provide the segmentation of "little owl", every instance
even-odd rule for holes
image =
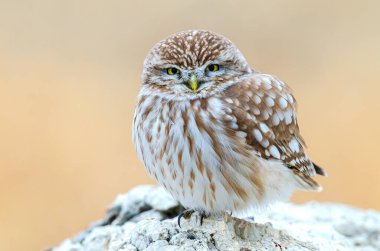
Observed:
[[[142,83],[138,98],[133,124],[133,139],[139,157],[150,174],[175,198],[186,208],[185,217],[197,210],[201,215],[216,214],[226,212],[242,212],[256,207],[262,207],[273,201],[287,199],[295,189],[321,191],[321,186],[311,178],[317,174],[326,175],[325,171],[311,161],[304,151],[305,143],[300,134],[296,116],[296,102],[289,87],[274,76],[261,73],[252,69],[242,54],[230,40],[213,32],[201,30],[190,30],[177,33],[157,43],[151,50],[145,60],[142,76]]]

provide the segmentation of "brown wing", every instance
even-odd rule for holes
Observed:
[[[325,173],[322,168],[315,166],[310,160],[304,151],[305,143],[300,134],[297,122],[296,109],[297,105],[289,87],[285,84],[271,75],[256,73],[251,78],[233,86],[225,90],[224,95],[226,102],[231,104],[231,115],[236,117],[239,129],[247,133],[246,139],[248,144],[264,159],[273,159],[283,161],[285,165],[294,170],[296,174],[307,182],[312,188],[318,186],[316,182],[309,178],[313,176],[317,173],[324,175]]]

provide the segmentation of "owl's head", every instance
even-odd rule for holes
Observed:
[[[226,38],[220,35],[209,31],[199,30],[189,30],[180,32],[172,35],[156,44],[150,51],[144,62],[144,68],[142,76],[142,84],[152,90],[158,91],[178,97],[183,97],[192,98],[205,95],[219,89],[228,84],[238,80],[246,75],[251,73],[252,71],[244,57],[234,44]]]

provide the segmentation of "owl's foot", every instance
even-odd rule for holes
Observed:
[[[203,221],[203,219],[208,216],[202,211],[197,211],[193,209],[188,209],[179,214],[178,219],[177,221],[180,228],[181,228],[181,218],[183,218],[187,220],[190,219],[193,213],[198,213],[200,217],[200,224],[202,227]]]

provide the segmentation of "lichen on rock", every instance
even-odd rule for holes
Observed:
[[[140,186],[123,195],[119,195],[106,214],[106,216],[75,237],[64,241],[57,247],[53,248],[54,251],[79,251],[106,250],[110,251],[149,250],[181,250],[185,251],[196,250],[355,250],[380,250],[380,213],[375,211],[355,209],[344,205],[330,204],[310,203],[303,205],[295,205],[288,203],[281,203],[273,207],[265,213],[255,214],[254,222],[249,218],[240,219],[227,214],[222,217],[212,217],[206,218],[200,227],[199,215],[193,214],[189,220],[181,220],[181,229],[177,223],[177,216],[183,209],[164,189],[152,186]]]

